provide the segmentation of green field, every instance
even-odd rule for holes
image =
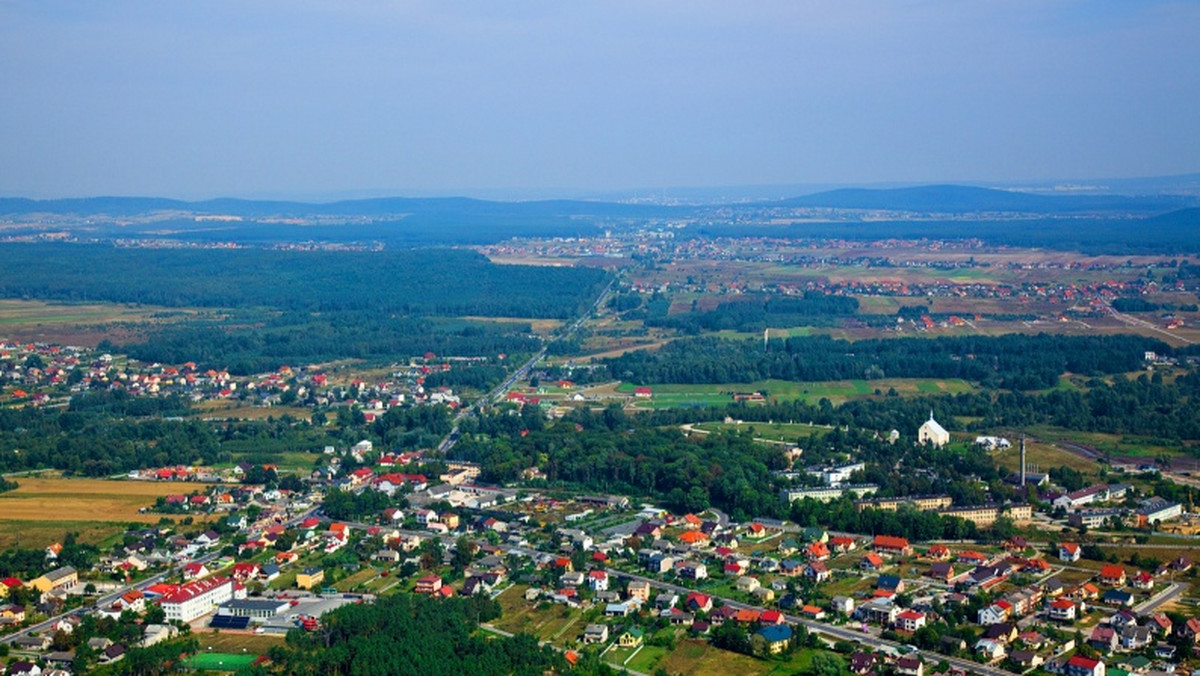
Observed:
[[[765,392],[768,399],[784,401],[801,400],[814,405],[824,398],[837,405],[849,400],[886,396],[891,389],[899,396],[910,396],[963,393],[973,391],[974,387],[963,379],[888,378],[876,380],[853,380],[810,382],[794,382],[774,379],[745,383],[699,384],[665,384],[652,386],[653,395],[650,399],[637,401],[636,406],[650,408],[720,405],[732,403],[734,393]],[[618,392],[632,394],[635,385],[624,383],[617,388]]]
[[[232,672],[248,666],[257,659],[259,655],[244,654],[240,655],[228,653],[200,653],[186,659],[183,663],[186,667],[199,670]]]

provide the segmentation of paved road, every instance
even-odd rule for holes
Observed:
[[[542,347],[539,351],[512,373],[499,385],[467,407],[460,410],[453,420],[452,430],[437,446],[438,452],[447,453],[455,444],[459,437],[459,423],[468,416],[473,415],[486,403],[496,403],[513,384],[526,377],[535,365],[545,357],[548,348]],[[563,338],[571,337],[593,313],[599,310],[615,288],[618,277],[614,277],[593,303],[588,310],[578,317],[567,327],[559,331],[559,336]]]
[[[1186,585],[1172,582],[1163,590],[1156,594],[1146,601],[1134,607],[1133,611],[1141,615],[1153,613],[1158,608],[1174,600],[1180,596]]]

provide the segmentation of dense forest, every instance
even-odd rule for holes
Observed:
[[[798,381],[895,378],[962,378],[989,387],[1019,390],[1052,389],[1064,373],[1098,376],[1140,370],[1145,350],[1168,354],[1171,349],[1160,341],[1134,336],[1067,336],[1014,334],[994,337],[975,336],[961,337],[872,339],[853,342],[821,336],[799,337],[771,341],[766,347],[758,340],[739,341],[708,337],[671,341],[656,352],[634,351],[604,361],[612,377],[641,384],[751,382],[770,378]]]
[[[271,649],[270,656],[273,663],[262,672],[295,676],[335,674],[360,675],[377,674],[425,676],[472,674],[479,676],[541,676],[550,671],[588,676],[613,673],[594,659],[583,659],[573,669],[561,654],[547,646],[540,646],[533,636],[522,634],[511,637],[483,636],[477,631],[480,624],[500,616],[497,602],[478,596],[438,599],[402,594],[379,598],[377,603],[345,606],[322,617],[322,629],[309,633],[298,629],[288,633],[286,647]]]
[[[799,297],[776,297],[765,295],[748,295],[735,302],[724,302],[709,312],[696,312],[668,315],[663,303],[646,305],[644,321],[646,325],[672,328],[694,335],[707,331],[731,330],[757,332],[771,327],[818,326],[833,326],[843,318],[856,315],[860,301],[852,297],[830,295],[810,291]]]
[[[275,369],[282,364],[309,363],[348,358],[388,361],[423,354],[486,356],[531,354],[541,347],[527,322],[470,321],[460,317],[570,318],[585,311],[606,282],[606,274],[597,269],[496,265],[472,251],[449,249],[355,251],[284,251],[253,249],[151,249],[62,244],[28,244],[6,248],[6,265],[0,268],[0,297],[79,302],[116,302],[188,309],[180,313],[164,313],[157,323],[137,327],[140,333],[126,344],[103,343],[101,347],[147,361],[174,363],[193,361],[205,368],[223,368],[240,375]]]
[[[63,244],[30,244],[6,247],[6,263],[0,270],[0,297],[72,301],[103,301],[177,307],[234,308],[264,308],[281,311],[329,313],[353,311],[392,315],[537,317],[566,318],[577,315],[596,297],[605,281],[605,272],[588,268],[494,265],[479,253],[453,249],[391,250],[371,252],[317,251],[282,251],[255,249],[181,249],[163,250]]]
[[[229,317],[196,318],[177,324],[166,324],[149,331],[142,341],[125,345],[101,344],[100,348],[123,353],[142,361],[170,363],[196,362],[203,368],[222,368],[239,375],[271,371],[283,364],[303,364],[350,358],[377,361],[394,361],[429,352],[439,355],[472,356],[522,355],[537,352],[541,342],[528,333],[528,324],[503,322],[466,321],[457,319],[389,316],[367,311],[346,312],[313,314],[292,312],[275,315],[238,312]]]
[[[115,418],[108,414],[73,411],[46,411],[33,408],[0,408],[0,473],[39,468],[53,468],[88,476],[104,476],[135,469],[167,465],[217,462],[221,458],[218,436],[209,422],[169,420],[156,417],[142,418]]]

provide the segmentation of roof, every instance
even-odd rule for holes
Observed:
[[[786,625],[771,625],[762,628],[756,633],[764,638],[769,643],[774,643],[789,640],[792,636],[792,629]]]
[[[161,603],[183,603],[195,597],[231,582],[229,578],[219,576],[215,576],[187,584],[180,587],[175,591],[164,596]]]
[[[876,535],[873,542],[875,547],[881,547],[895,549],[903,549],[909,547],[909,542],[906,538],[883,535]]]
[[[1075,655],[1067,662],[1068,666],[1080,667],[1085,669],[1092,670],[1100,663],[1099,660],[1089,658],[1079,655]]]

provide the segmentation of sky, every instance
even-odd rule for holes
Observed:
[[[210,0],[205,2],[0,0],[0,196],[150,195],[193,199],[219,196],[313,198],[366,194],[576,194],[683,186],[1021,181],[1170,175],[1200,171],[1200,3],[1193,0],[759,0],[748,2],[697,0],[428,0]]]

